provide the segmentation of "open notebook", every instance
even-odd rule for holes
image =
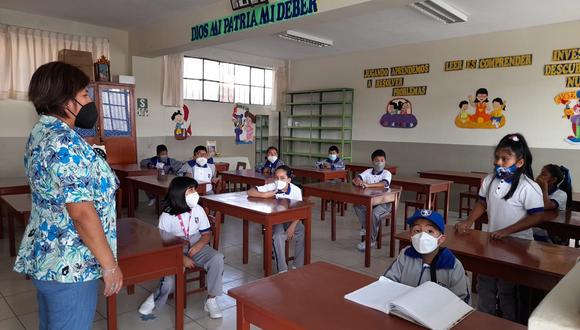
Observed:
[[[386,313],[395,315],[427,328],[438,330],[451,328],[472,312],[473,308],[467,304],[449,290],[431,281],[426,282],[415,288],[389,280],[385,277],[381,276],[378,281],[345,295],[346,299],[357,303]]]

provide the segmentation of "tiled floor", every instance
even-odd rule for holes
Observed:
[[[227,217],[221,233],[220,251],[225,254],[224,293],[218,300],[224,312],[223,319],[211,320],[203,310],[205,292],[188,296],[185,314],[186,329],[235,329],[235,300],[227,295],[227,290],[262,277],[262,251],[260,226],[250,224],[250,259],[247,265],[242,264],[242,223],[237,219]],[[364,267],[364,254],[355,250],[358,239],[359,225],[351,206],[343,217],[337,217],[337,239],[334,243],[330,239],[330,221],[319,221],[319,207],[313,210],[314,217],[312,228],[312,261],[324,261],[379,277],[393,260],[388,255],[390,227],[383,230],[383,248],[379,250],[373,249],[371,267]],[[23,329],[38,329],[37,307],[34,287],[30,281],[25,280],[23,276],[11,271],[14,261],[8,254],[8,241],[5,237],[0,243],[0,330]],[[118,321],[119,329],[173,329],[174,315],[173,301],[169,301],[169,305],[156,313],[156,319],[143,321],[137,311],[141,303],[156,286],[158,281],[150,281],[136,287],[135,294],[128,296],[124,290],[118,296]],[[106,309],[105,298],[100,296],[93,329],[106,329],[105,313]],[[157,219],[152,208],[142,204],[139,208],[137,215],[140,219],[156,225]],[[398,231],[402,230],[403,215],[398,213]],[[24,228],[18,228],[19,236]],[[452,214],[451,224],[456,221]]]

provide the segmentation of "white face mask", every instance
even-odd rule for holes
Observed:
[[[329,158],[331,161],[335,161],[337,159],[337,155],[335,154],[329,154]]]
[[[196,192],[195,192],[185,196],[186,203],[190,208],[194,208],[198,203],[200,197],[198,193]]]
[[[277,161],[278,157],[273,155],[269,156],[267,158],[270,163],[275,163]]]
[[[200,157],[196,158],[196,163],[201,166],[205,166],[207,163],[207,158],[203,157]]]
[[[287,182],[281,180],[277,180],[276,182],[275,180],[276,187],[278,190],[282,190],[286,187],[287,183]]]
[[[416,234],[412,236],[411,241],[412,241],[412,245],[418,253],[423,254],[428,254],[434,251],[438,246],[438,240],[441,236],[436,238],[425,232],[421,232]]]

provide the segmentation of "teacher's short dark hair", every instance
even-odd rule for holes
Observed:
[[[62,62],[50,62],[39,67],[34,73],[30,81],[28,95],[29,99],[33,104],[38,114],[55,115],[66,118],[68,116],[65,110],[65,103],[75,98],[77,93],[84,89],[88,86],[90,81],[88,76],[84,72],[72,65]]]
[[[166,195],[163,201],[163,211],[171,215],[178,215],[189,211],[190,209],[185,200],[185,193],[188,189],[193,188],[197,188],[198,184],[196,180],[192,178],[183,176],[185,177],[176,177],[172,180],[170,184]]]

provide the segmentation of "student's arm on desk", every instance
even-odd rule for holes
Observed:
[[[525,230],[532,227],[536,226],[543,221],[543,217],[544,213],[542,212],[536,212],[538,213],[529,214],[525,217],[519,221],[501,230],[496,231],[491,233],[490,235],[492,239],[501,239],[510,235],[511,234]]]
[[[480,199],[476,203],[473,210],[470,212],[469,216],[466,220],[460,221],[455,224],[455,229],[459,232],[465,232],[472,227],[476,220],[480,218],[486,211],[487,206],[485,201]]]
[[[275,197],[276,191],[259,192],[256,187],[253,187],[247,191],[249,197],[267,198],[271,198]]]

